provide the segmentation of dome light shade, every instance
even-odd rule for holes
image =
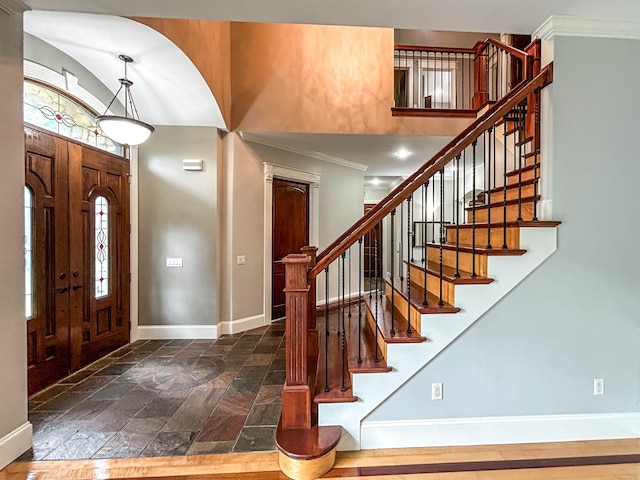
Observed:
[[[138,145],[146,141],[154,131],[154,127],[144,122],[127,117],[104,115],[96,118],[105,135],[116,142],[125,145]]]
[[[112,140],[123,145],[133,146],[145,142],[154,131],[154,127],[140,120],[130,89],[133,84],[127,77],[127,65],[133,62],[132,58],[126,55],[121,54],[118,58],[124,62],[124,78],[119,78],[120,87],[109,104],[104,114],[96,119],[104,134]],[[106,114],[122,89],[124,89],[124,102],[125,112],[124,116],[110,115]]]

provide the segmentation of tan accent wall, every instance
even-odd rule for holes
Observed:
[[[200,72],[217,101],[223,117],[227,126],[231,125],[231,88],[230,65],[230,23],[217,21],[172,19],[160,18],[133,17],[132,19],[146,25],[162,34],[178,46],[189,58]]]
[[[453,136],[470,123],[470,119],[392,117],[390,109],[394,106],[393,93],[393,63],[394,29],[332,26],[246,23],[231,23],[231,82],[233,86],[231,129],[252,132],[293,132],[363,134],[434,135]]]

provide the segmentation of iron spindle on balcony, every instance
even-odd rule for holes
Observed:
[[[395,208],[391,211],[390,234],[390,242],[392,246],[390,256],[390,267],[391,273],[390,277],[391,283],[391,327],[390,334],[395,335],[395,285],[394,276],[395,278],[394,269],[394,263],[396,254],[395,237],[396,210]],[[400,257],[400,261],[402,260]]]
[[[345,262],[346,254],[344,251],[341,256],[342,262],[342,294],[341,313],[338,319],[340,325],[340,319],[342,320],[341,329],[340,341],[341,351],[342,365],[341,376],[341,393],[346,391],[345,377],[346,373],[345,356],[345,323],[344,308],[345,286]]]
[[[363,236],[358,239],[359,250],[358,257],[358,363],[362,363],[361,349],[362,341],[361,335],[362,331],[362,274],[363,276],[362,267],[362,260],[363,250],[362,252]]]
[[[485,204],[487,204],[487,240],[486,249],[492,249],[491,240],[491,178],[492,156],[491,157],[492,149],[492,135],[494,128],[492,125],[489,129],[488,144],[488,162],[487,167],[488,171],[487,190],[488,199],[485,195]],[[495,136],[493,140],[495,143]]]
[[[440,211],[439,254],[440,265],[439,266],[439,299],[438,303],[440,306],[444,305],[443,296],[443,243],[444,239],[443,237],[444,215],[444,202],[445,198],[444,189],[444,167],[440,171]]]
[[[475,191],[476,183],[476,155],[477,139],[472,142],[472,193],[473,191],[472,200],[472,267],[472,271],[471,278],[477,278],[476,269],[476,195]]]
[[[407,267],[407,321],[408,323],[407,334],[412,334],[411,325],[411,282],[410,275],[411,269]],[[410,216],[412,200],[413,192],[407,199],[407,213],[408,211],[407,220],[407,244],[410,249],[412,244],[411,239],[411,216]]]
[[[329,352],[328,348],[329,338],[330,333],[329,332],[329,284],[330,280],[329,273],[329,269],[328,265],[325,269],[325,343],[325,384],[324,391],[327,392],[329,391],[329,383],[328,379],[329,371],[328,366]]]
[[[455,159],[456,163],[455,172],[456,172],[455,179],[455,199],[456,215],[455,220],[456,236],[455,267],[455,271],[454,278],[460,278],[459,267],[459,257],[460,235],[460,214],[459,210],[460,188],[460,159],[462,155],[458,154]]]

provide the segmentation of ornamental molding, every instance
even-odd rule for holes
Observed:
[[[31,10],[29,6],[19,0],[0,0],[0,11],[10,16],[16,15],[20,15],[26,11]]]
[[[321,175],[317,173],[309,172],[289,167],[264,162],[264,173],[265,181],[269,183],[273,183],[273,178],[279,178],[307,183],[317,188],[319,187]]]
[[[243,140],[255,143],[304,156],[354,169],[362,171],[366,171],[368,167],[367,165],[349,161],[341,158],[314,151],[288,145],[277,142],[252,134],[244,132],[239,132],[239,135]]]
[[[606,38],[617,39],[632,39],[636,40],[640,39],[640,23],[636,22],[621,20],[615,20],[596,18],[589,18],[566,16],[550,16],[532,35],[543,40],[549,40],[556,36],[581,37]]]

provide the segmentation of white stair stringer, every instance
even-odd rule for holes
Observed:
[[[353,394],[359,399],[354,403],[323,403],[318,405],[318,424],[323,425],[340,425],[343,429],[341,441],[338,446],[338,450],[359,450],[361,446],[361,424],[364,418],[412,377],[510,291],[547,259],[557,249],[557,232],[555,227],[533,228],[522,227],[520,233],[520,248],[528,250],[523,256],[488,256],[488,275],[495,280],[491,283],[484,285],[455,285],[455,305],[462,310],[456,314],[426,314],[421,317],[422,334],[428,338],[428,342],[418,343],[391,343],[387,345],[387,363],[393,370],[387,373],[352,374]]]

